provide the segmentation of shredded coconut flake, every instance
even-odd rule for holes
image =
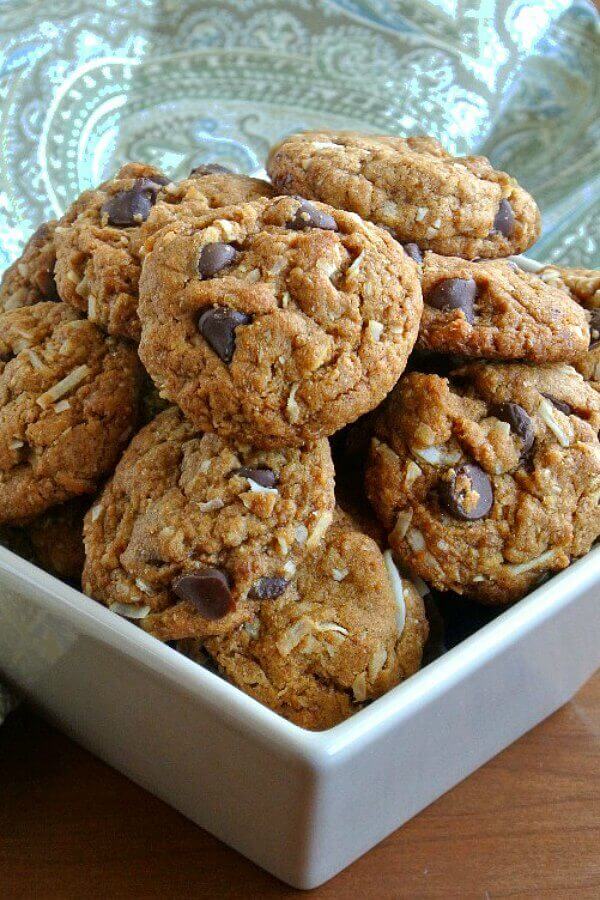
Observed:
[[[368,668],[368,677],[370,682],[374,682],[381,671],[387,660],[387,651],[383,648],[378,648],[372,655],[369,661]]]
[[[27,357],[30,361],[33,367],[34,368],[39,371],[46,368],[45,363],[33,349],[25,349],[22,354]]]
[[[150,607],[146,605],[138,606],[138,605],[114,602],[109,607],[110,611],[127,618],[132,619],[144,619],[150,612]]]
[[[91,371],[87,365],[83,364],[78,367],[71,372],[43,394],[37,398],[38,405],[45,409],[50,406],[63,396],[82,383]]]
[[[300,413],[300,409],[295,397],[299,385],[296,383],[291,387],[286,406],[286,409],[289,421],[293,424],[299,421]]]
[[[143,592],[149,594],[153,593],[153,588],[141,579],[137,578],[135,581],[136,586]]]
[[[222,509],[225,505],[223,500],[219,498],[215,498],[204,502],[197,503],[201,512],[205,512]]]
[[[310,549],[318,545],[329,527],[333,517],[332,511],[326,511],[320,515],[306,543],[306,547]]]
[[[301,524],[295,527],[295,537],[296,541],[300,544],[304,544],[308,537],[308,530],[305,525]]]
[[[423,460],[431,465],[438,466],[444,466],[453,465],[459,462],[461,458],[461,453],[457,450],[449,450],[442,446],[431,446],[423,448],[412,447],[412,452]]]
[[[416,479],[422,475],[422,471],[420,467],[413,461],[409,460],[406,467],[405,478],[405,486],[409,489],[416,480]]]
[[[315,630],[322,632],[331,632],[347,636],[350,632],[345,628],[337,623],[329,622],[324,622],[326,623],[315,624]]]
[[[251,639],[255,640],[258,638],[260,631],[260,623],[258,619],[251,622],[247,622],[243,624],[243,630],[248,634]]]
[[[103,510],[103,506],[100,504],[98,504],[92,508],[90,514],[92,523],[93,522],[97,521]]]
[[[355,678],[352,687],[355,702],[364,702],[367,696],[366,689],[366,673],[361,671]]]
[[[23,447],[24,446],[24,442],[23,441],[18,439],[15,439],[11,441],[9,445],[9,449],[13,450],[17,450]]]
[[[406,539],[411,548],[416,552],[423,550],[425,547],[425,541],[421,532],[417,529],[413,528],[409,528],[406,534]]]
[[[550,401],[546,398],[542,398],[539,405],[538,410],[539,415],[548,427],[555,435],[560,445],[565,448],[570,446],[570,439],[556,418],[554,408]]]
[[[248,477],[247,479],[249,487],[251,492],[257,493],[270,494],[279,494],[278,489],[274,487],[272,488],[261,485]]]
[[[261,277],[261,273],[259,268],[254,268],[247,273],[245,280],[250,283],[257,283]]]
[[[553,549],[543,553],[538,557],[520,564],[512,565],[508,565],[507,568],[510,573],[514,575],[519,575],[532,570],[542,567],[552,560],[555,554],[555,550]]]
[[[283,567],[284,574],[289,578],[293,576],[296,572],[296,565],[292,560],[288,560]]]
[[[71,407],[70,401],[66,399],[63,399],[54,404],[53,408],[56,413],[60,413],[65,411]]]
[[[418,207],[416,212],[415,219],[418,223],[419,222],[423,221],[428,212],[428,208],[424,207]]]
[[[399,637],[403,632],[406,620],[406,609],[402,579],[394,560],[391,550],[386,550],[383,556],[386,567],[393,592],[396,605],[396,621]]]
[[[390,538],[401,540],[405,537],[411,522],[413,514],[412,508],[400,512],[397,517],[395,525],[390,535]]]
[[[349,569],[345,568],[341,569],[337,568],[333,568],[332,573],[332,578],[337,582],[341,582],[347,577],[349,573]]]
[[[360,253],[348,268],[346,272],[346,276],[355,274],[358,270],[363,259],[365,255],[365,251],[363,249]]]
[[[201,462],[199,466],[199,471],[203,474],[207,474],[210,468],[211,464],[211,460],[207,459]]]
[[[376,320],[371,319],[368,323],[368,327],[369,333],[371,337],[375,342],[379,341],[384,330],[384,325]]]
[[[333,142],[327,141],[314,141],[310,143],[314,149],[328,149],[337,148],[339,145]]]
[[[283,634],[276,643],[276,646],[282,656],[287,656],[302,640],[306,635],[310,634],[313,628],[313,622],[306,617],[302,617],[291,625]]]

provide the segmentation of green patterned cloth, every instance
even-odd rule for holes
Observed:
[[[544,232],[531,254],[535,259],[592,267],[600,265],[600,26],[597,12],[587,0],[321,0],[223,0],[217,4],[193,0],[55,0],[51,3],[4,0],[0,5],[0,269],[17,256],[30,232],[43,220],[60,213],[74,196],[132,158],[154,163],[175,177],[186,174],[195,163],[218,160],[248,174],[260,171],[269,145],[287,132],[319,126],[345,127],[402,134],[430,133],[456,153],[480,152],[515,176],[535,195],[543,210]],[[4,707],[0,688],[0,721]]]

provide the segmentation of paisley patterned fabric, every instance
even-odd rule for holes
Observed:
[[[60,212],[77,193],[102,179],[120,163],[132,158],[153,162],[177,177],[201,161],[218,160],[250,174],[259,171],[268,145],[288,131],[320,125],[402,133],[432,133],[456,153],[481,152],[515,175],[536,197],[544,210],[544,234],[530,255],[553,262],[591,266],[599,264],[600,162],[600,25],[595,8],[585,0],[283,0],[226,0],[217,4],[193,0],[55,0],[51,3],[4,0],[0,7],[0,267],[18,255],[27,236],[40,221]]]

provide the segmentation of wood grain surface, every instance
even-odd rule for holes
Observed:
[[[326,885],[308,894],[312,899],[481,898],[520,897],[577,899],[600,897],[600,672],[568,705],[454,789]],[[282,884],[47,726],[33,713],[23,708],[12,715],[0,730],[0,896],[1,900],[120,898],[172,900],[198,898],[263,898],[307,896]]]

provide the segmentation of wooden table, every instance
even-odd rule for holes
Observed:
[[[316,898],[462,898],[530,897],[575,899],[600,897],[600,673],[565,707],[326,885],[309,895]],[[0,898],[4,900],[118,898],[174,900],[181,898],[260,898],[304,896],[267,874],[47,726],[29,710],[19,710],[0,729]]]

